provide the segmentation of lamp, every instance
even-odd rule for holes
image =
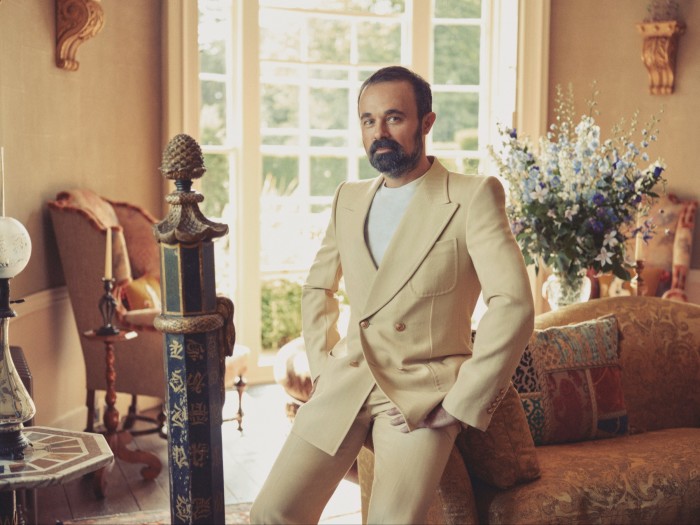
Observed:
[[[4,216],[4,206],[0,218],[0,390],[0,457],[11,457],[15,459],[24,459],[24,449],[31,443],[22,433],[23,423],[31,419],[36,411],[34,403],[23,383],[14,365],[10,352],[8,332],[10,318],[17,316],[10,306],[14,301],[10,301],[9,281],[24,269],[29,260],[31,252],[31,240],[25,227],[16,219]]]

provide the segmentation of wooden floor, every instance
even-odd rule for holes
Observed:
[[[169,489],[167,441],[154,434],[135,437],[132,446],[157,454],[163,464],[163,470],[154,481],[143,480],[140,474],[141,465],[126,463],[118,459],[108,478],[107,497],[103,499],[95,498],[90,478],[79,479],[60,486],[50,487],[37,491],[38,523],[52,525],[64,520],[96,517],[150,510],[169,509]],[[225,422],[222,429],[224,466],[225,504],[249,502],[254,500],[290,428],[285,412],[286,396],[279,385],[250,386],[244,396],[243,407],[244,411],[243,432],[238,432],[236,422]],[[360,501],[359,486],[349,481],[343,481],[325,511],[322,520],[327,523],[335,523],[335,516],[342,516],[342,523],[360,523]],[[237,394],[229,391],[224,409],[224,419],[234,416],[237,407]]]

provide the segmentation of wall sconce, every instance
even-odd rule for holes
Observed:
[[[648,71],[649,77],[649,92],[654,95],[663,95],[673,93],[674,88],[676,56],[679,36],[685,31],[685,25],[675,20],[655,21],[638,24],[637,28],[644,38],[642,54],[642,59]]]
[[[77,49],[84,42],[98,34],[104,24],[104,13],[99,0],[56,0],[56,65],[60,68],[75,72],[79,67],[79,63],[76,59]]]

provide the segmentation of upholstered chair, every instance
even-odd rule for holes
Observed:
[[[115,344],[116,392],[131,394],[131,405],[124,426],[129,429],[136,419],[148,419],[137,415],[136,396],[151,396],[163,400],[166,392],[163,358],[163,335],[153,327],[153,320],[160,312],[160,270],[158,246],[152,232],[152,225],[157,221],[146,210],[133,205],[106,199],[85,188],[61,192],[48,204],[76,325],[80,335],[86,374],[87,400],[87,430],[92,432],[95,410],[95,391],[106,389],[106,364],[104,344],[100,341],[88,340],[82,334],[103,325],[103,319],[97,305],[104,292],[102,279],[105,272],[105,246],[108,227],[112,230],[112,271],[116,284],[113,294],[117,300],[116,327],[137,331],[138,337]],[[165,419],[161,414],[152,430],[161,430]]]

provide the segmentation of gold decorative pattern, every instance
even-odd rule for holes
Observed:
[[[56,65],[60,68],[75,72],[79,67],[79,63],[76,59],[78,47],[83,43],[98,34],[104,25],[104,13],[99,0],[56,0]]]
[[[685,27],[682,23],[675,21],[658,21],[638,24],[637,28],[644,38],[642,54],[642,59],[648,71],[649,77],[649,90],[651,94],[658,95],[672,94],[674,90],[676,58],[679,36],[684,33]]]

